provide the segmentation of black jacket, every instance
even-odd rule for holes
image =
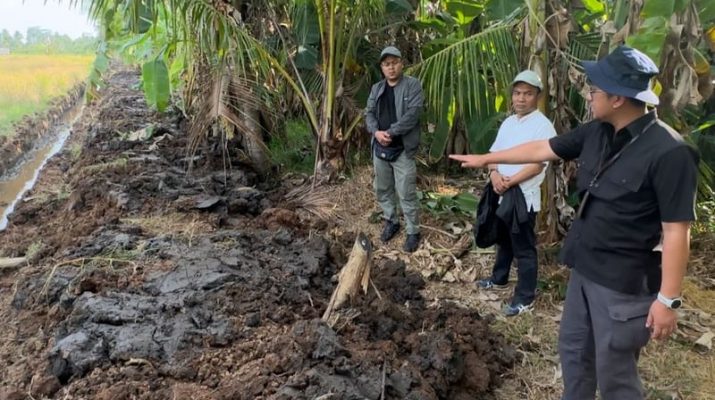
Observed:
[[[511,227],[511,232],[516,233],[520,232],[520,225],[528,221],[528,211],[525,199],[523,193],[518,185],[509,189],[503,194],[501,203],[499,203],[499,196],[493,189],[491,182],[488,182],[483,190],[477,210],[476,222],[474,228],[475,242],[478,247],[483,248],[490,247],[497,243],[498,235],[498,222],[497,218],[501,219],[507,226]]]
[[[519,185],[516,185],[505,192],[502,196],[502,200],[497,209],[496,212],[497,217],[503,221],[507,227],[511,227],[511,233],[520,233],[520,225],[528,221],[528,211],[524,195]]]
[[[481,248],[487,248],[492,246],[496,243],[498,236],[498,224],[496,218],[496,210],[499,205],[499,195],[494,192],[491,182],[488,182],[484,188],[477,208],[476,222],[474,226],[475,244]]]

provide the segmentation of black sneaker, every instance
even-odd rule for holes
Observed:
[[[416,251],[419,246],[420,241],[421,237],[419,233],[415,233],[417,234],[408,234],[405,242],[403,248],[403,250],[410,253]]]
[[[517,304],[510,304],[504,307],[503,311],[506,316],[510,317],[519,315],[533,310],[533,303],[527,304],[523,304],[519,303]]]
[[[477,283],[477,287],[481,289],[488,290],[495,290],[499,291],[508,289],[508,284],[498,284],[494,282],[491,278],[486,278],[488,279],[483,279],[478,281]]]
[[[380,238],[383,243],[389,242],[398,232],[400,228],[400,224],[388,220],[385,224]]]

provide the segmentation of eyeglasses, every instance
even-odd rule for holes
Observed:
[[[589,95],[589,96],[593,97],[594,93],[607,93],[602,90],[598,89],[591,89],[587,92]]]
[[[382,61],[381,66],[386,68],[394,66],[397,66],[401,64],[401,61],[394,61],[392,62],[383,62]]]

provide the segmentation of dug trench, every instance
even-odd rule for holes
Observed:
[[[20,269],[0,271],[0,398],[7,399],[462,399],[486,398],[500,382],[500,376],[514,365],[518,355],[477,311],[450,302],[424,298],[422,276],[402,261],[378,260],[372,268],[373,288],[355,300],[332,327],[321,319],[337,281],[337,275],[358,232],[345,232],[338,241],[328,239],[332,222],[319,220],[286,196],[292,184],[259,178],[238,150],[229,152],[231,168],[224,170],[220,146],[205,145],[194,155],[187,154],[186,122],[177,110],[160,115],[148,109],[139,90],[137,72],[119,69],[109,75],[102,97],[86,107],[63,151],[50,160],[37,184],[11,216],[7,231],[0,233],[0,257],[28,257]]]

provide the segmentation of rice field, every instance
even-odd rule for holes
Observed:
[[[86,79],[94,56],[60,55],[9,55],[0,57],[0,135],[12,135],[11,125],[25,115],[44,110],[52,98],[63,95],[75,84]]]

